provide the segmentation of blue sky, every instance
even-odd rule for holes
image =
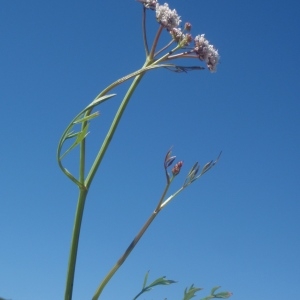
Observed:
[[[165,183],[163,161],[166,151],[173,145],[173,154],[185,164],[170,192],[179,188],[192,165],[197,161],[202,165],[223,151],[219,164],[202,178],[187,189],[162,211],[131,255],[103,293],[103,299],[132,299],[140,290],[145,273],[150,269],[150,281],[164,275],[179,282],[175,285],[158,288],[140,299],[182,299],[183,290],[192,283],[205,289],[198,296],[205,297],[213,286],[218,285],[234,293],[232,299],[252,300],[269,299],[294,299],[300,282],[300,236],[299,113],[300,59],[298,54],[300,30],[299,2],[291,0],[270,2],[173,0],[168,5],[176,10],[184,22],[192,22],[194,35],[205,33],[208,40],[218,48],[221,58],[217,73],[211,74],[207,70],[179,74],[164,70],[151,71],[144,78],[134,94],[90,190],[83,220],[73,300],[91,299],[99,282],[123,252],[155,207]],[[141,5],[135,1],[11,1],[3,0],[0,11],[0,105],[1,109],[0,210],[0,297],[15,300],[63,299],[68,253],[78,190],[60,171],[55,158],[58,141],[68,122],[104,88],[113,81],[141,67],[145,60],[141,30]],[[101,116],[91,127],[88,139],[89,157],[95,154],[128,85],[116,89],[117,96],[99,108]],[[151,42],[158,26],[153,11],[148,13],[148,35]],[[72,158],[67,160],[68,168],[76,170],[76,160]],[[162,39],[166,44],[170,38],[165,32]]]

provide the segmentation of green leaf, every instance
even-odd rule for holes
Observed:
[[[89,124],[86,124],[86,125],[81,132],[79,132],[75,141],[76,145],[77,145],[82,142],[83,139],[85,139],[88,133],[87,131],[89,127]]]
[[[145,276],[144,279],[143,286],[143,290],[145,288],[147,281],[149,273],[149,271],[148,271]]]
[[[97,98],[90,103],[82,112],[84,112],[91,108],[93,108],[101,103],[102,103],[115,96],[117,94],[110,94],[108,95],[102,96],[98,98]]]
[[[161,277],[152,282],[147,288],[151,288],[158,285],[168,285],[170,284],[175,283],[177,282],[173,280],[169,280],[165,279],[166,277],[167,276],[162,276],[164,277]]]
[[[203,300],[210,300],[214,298],[214,296],[210,296],[212,295],[208,296],[204,298],[200,299]]]
[[[217,287],[213,287],[211,291],[211,295],[208,296],[200,300],[208,300],[217,298],[221,298],[225,299],[230,297],[233,294],[229,292],[222,292],[215,294],[216,290],[220,288],[220,286],[215,286]]]
[[[155,280],[150,284],[147,287],[146,284],[148,279],[149,271],[148,271],[145,276],[142,290],[132,299],[135,300],[141,295],[145,292],[147,292],[151,290],[154,286],[161,285],[169,285],[173,283],[176,283],[176,281],[172,280],[165,279],[165,276],[159,278]]]
[[[73,123],[74,124],[78,124],[92,119],[99,116],[99,112],[96,112],[92,114],[84,117],[80,119],[75,120]]]
[[[88,131],[89,124],[86,124],[86,125],[82,131],[72,134],[72,136],[76,136],[76,140],[74,142],[59,158],[61,160],[62,160],[64,156],[65,156],[79,144],[83,141],[83,140],[88,134],[87,129]]]
[[[193,283],[188,290],[187,287],[184,292],[184,296],[183,300],[190,300],[192,298],[196,296],[196,292],[200,291],[201,290],[203,289],[201,288],[194,287]]]
[[[69,139],[74,137],[78,135],[80,132],[75,132],[74,134],[74,131],[70,131],[66,136],[65,139]]]
[[[218,293],[214,295],[216,299],[217,298],[221,298],[225,299],[230,297],[232,294],[233,293],[227,292],[221,292],[219,293]]]
[[[220,288],[220,286],[217,286],[213,287],[211,291],[211,295],[214,295],[215,291]]]
[[[87,116],[84,116],[85,112],[92,109],[96,106],[102,103],[115,96],[117,94],[109,94],[111,95],[107,95],[99,97],[94,100],[78,114],[77,115],[68,126],[62,136],[59,142],[58,146],[57,155],[57,159],[60,160],[79,143],[77,139],[74,144],[62,155],[60,154],[62,150],[62,147],[66,139],[73,137],[77,136],[76,137],[80,136],[78,140],[83,140],[82,134],[81,136],[82,131],[73,135],[72,131],[71,131],[74,125],[74,124],[81,123],[88,120],[92,119],[96,117],[98,113],[96,112]],[[86,135],[83,136],[86,137]]]

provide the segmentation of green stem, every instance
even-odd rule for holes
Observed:
[[[96,97],[96,99],[107,93],[108,91],[132,77],[135,76],[135,77],[124,98],[118,110],[107,134],[88,174],[84,181],[85,165],[85,141],[83,140],[80,145],[80,159],[79,180],[74,182],[79,185],[80,190],[74,224],[68,266],[66,287],[65,294],[65,300],[72,300],[72,295],[74,278],[76,261],[79,239],[81,225],[85,202],[89,188],[96,173],[112,139],[117,127],[133,93],[144,75],[149,70],[155,68],[163,67],[163,65],[156,65],[167,58],[168,54],[167,54],[160,59],[154,62],[153,61],[153,57],[148,57],[142,69],[127,76],[126,76],[109,86]],[[158,206],[129,248],[128,248],[123,257],[119,260],[117,264],[109,273],[105,278],[103,282],[100,286],[100,290],[99,295],[107,283],[127,257],[160,210],[159,206]],[[88,109],[86,113],[88,116],[92,109]],[[82,125],[83,127],[87,124],[83,121]],[[152,50],[152,56],[154,51],[155,47]],[[162,198],[159,203],[160,205],[162,202]],[[94,297],[93,299],[98,299],[98,295],[97,298]]]
[[[88,191],[86,190],[81,189],[79,195],[76,212],[75,217],[74,225],[73,229],[71,245],[70,250],[68,267],[65,294],[65,300],[71,300],[72,298],[73,286],[75,270],[76,261],[78,246],[80,232],[81,224],[84,208],[86,198]]]
[[[156,208],[145,223],[136,236],[130,244],[124,253],[113,267],[107,274],[103,280],[98,287],[92,299],[93,300],[98,300],[103,290],[112,277],[125,261],[137,244],[141,238],[152,222],[161,210],[162,208],[161,204],[171,184],[171,180],[166,186]]]
[[[144,72],[136,76],[128,90],[113,120],[109,130],[106,136],[91,168],[89,173],[86,178],[85,183],[85,185],[88,189],[96,173],[101,162],[112,139],[118,125],[129,101],[134,91],[145,73]],[[143,68],[148,66],[151,62],[146,62]]]
[[[80,190],[75,217],[73,230],[70,250],[66,284],[65,295],[65,300],[71,300],[72,296],[76,262],[79,240],[81,224],[84,210],[85,201],[88,193],[88,189],[104,155],[112,138],[115,131],[123,113],[128,103],[133,92],[145,73],[141,73],[135,78],[123,100],[116,115],[105,139],[86,180],[86,184],[84,184],[85,160],[85,140],[82,141],[80,145],[80,161],[79,178],[79,182],[82,183],[82,188]],[[85,121],[82,126],[86,126]]]
[[[73,284],[74,280],[76,263],[77,255],[79,240],[81,225],[84,209],[85,201],[87,196],[88,190],[85,188],[81,188],[80,190],[75,217],[73,230],[72,237],[70,252],[69,257],[69,262],[68,266],[66,286],[65,293],[65,300],[72,300]],[[79,178],[79,182],[84,184],[85,162],[85,138],[80,144],[80,155]]]

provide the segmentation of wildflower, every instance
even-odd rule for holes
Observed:
[[[215,72],[216,71],[216,67],[219,61],[220,55],[219,57],[218,50],[215,49],[213,45],[209,44],[209,41],[206,39],[204,34],[203,34],[196,36],[194,40],[195,46],[194,50],[197,54],[200,60],[202,60],[206,62],[208,68],[211,72]]]
[[[139,2],[143,4],[145,8],[149,9],[154,10],[156,9],[157,1],[158,0],[136,0]]]
[[[157,2],[156,7],[156,18],[159,23],[169,31],[176,27],[178,27],[181,21],[175,9],[173,10],[170,9],[167,3],[163,4],[165,5],[159,5]]]

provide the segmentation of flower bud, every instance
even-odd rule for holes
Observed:
[[[164,168],[166,169],[170,166],[171,166],[174,161],[176,158],[176,156],[171,156],[172,153],[171,148],[167,153],[165,157],[164,164]]]
[[[173,176],[174,176],[178,175],[180,171],[182,166],[183,166],[183,161],[180,161],[173,167],[172,172]]]
[[[186,21],[184,28],[186,31],[191,31],[192,26],[191,23],[187,22]]]

